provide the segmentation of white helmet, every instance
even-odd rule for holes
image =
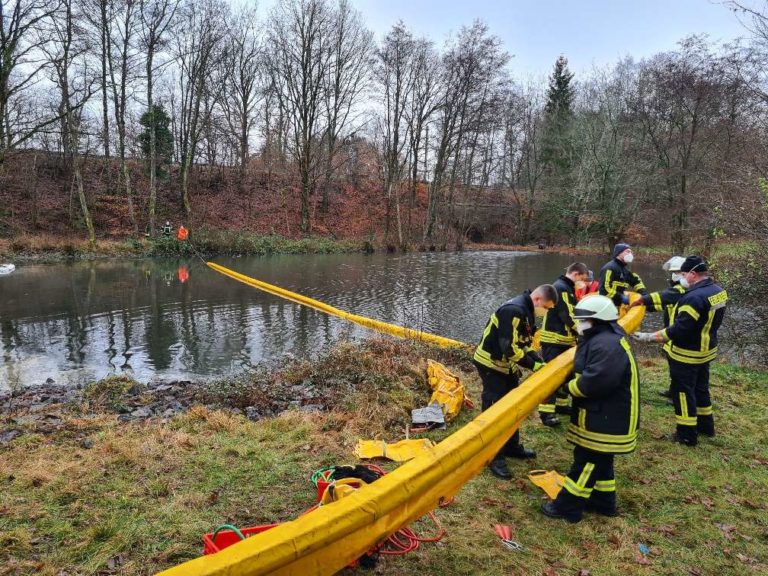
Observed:
[[[680,256],[674,256],[662,265],[662,269],[666,272],[670,273],[675,272],[680,272],[682,264],[685,262],[685,258]]]
[[[593,294],[582,299],[576,306],[574,310],[574,318],[578,320],[594,319],[605,321],[613,321],[618,319],[618,310],[610,298],[602,295]]]

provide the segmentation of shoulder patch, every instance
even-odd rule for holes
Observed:
[[[708,298],[709,303],[713,307],[725,305],[728,299],[727,292],[724,290]]]

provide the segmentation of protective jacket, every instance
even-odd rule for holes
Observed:
[[[678,302],[674,310],[674,322],[662,331],[669,340],[663,348],[671,358],[685,364],[704,364],[714,359],[717,354],[717,331],[723,320],[728,299],[727,292],[710,278],[706,278],[688,289]]]
[[[575,377],[568,382],[568,391],[573,397],[573,407],[566,439],[572,443],[593,451],[616,454],[632,452],[636,446],[639,417],[639,398],[638,369],[624,331],[616,322],[600,323],[586,331],[577,347],[574,364]]]
[[[681,298],[685,292],[685,288],[676,282],[672,286],[661,291],[650,293],[642,296],[642,301],[647,310],[652,311],[663,311],[664,325],[665,328],[671,325],[674,321],[674,310],[677,303]]]
[[[616,306],[621,305],[625,291],[631,289],[644,295],[647,291],[641,278],[627,268],[625,263],[615,258],[603,266],[600,272],[600,283],[599,294],[604,295],[612,299]]]
[[[504,303],[490,318],[485,327],[481,341],[477,347],[473,358],[476,363],[496,371],[508,374],[519,371],[518,366],[532,370],[535,364],[542,361],[539,355],[531,348],[535,331],[535,321],[534,308],[529,289],[522,294]]]
[[[554,344],[564,346],[572,346],[576,344],[577,333],[573,316],[573,307],[576,301],[575,294],[575,283],[566,276],[562,275],[553,283],[559,297],[556,306],[548,311],[542,323],[540,338],[541,344]]]

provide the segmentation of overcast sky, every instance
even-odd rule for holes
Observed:
[[[614,63],[622,56],[631,55],[637,59],[675,48],[677,41],[691,34],[707,33],[713,41],[728,41],[747,34],[734,14],[717,1],[703,0],[351,0],[354,6],[361,11],[367,24],[379,39],[401,18],[414,33],[430,37],[440,46],[449,32],[454,31],[478,18],[487,23],[492,33],[502,38],[507,50],[513,57],[511,64],[514,77],[548,75],[558,55],[563,53],[569,60],[571,70],[577,73],[586,72],[595,64],[600,66]],[[261,0],[260,7],[267,10],[275,0]]]

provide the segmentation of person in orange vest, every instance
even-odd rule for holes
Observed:
[[[177,233],[177,237],[179,241],[183,241],[187,240],[188,234],[188,229],[187,229],[182,225],[180,225],[178,230]]]
[[[591,269],[588,272],[588,278],[586,282],[579,284],[578,282],[575,288],[575,297],[577,301],[580,300],[589,294],[598,292],[599,287],[599,283],[594,277],[594,273]]]

